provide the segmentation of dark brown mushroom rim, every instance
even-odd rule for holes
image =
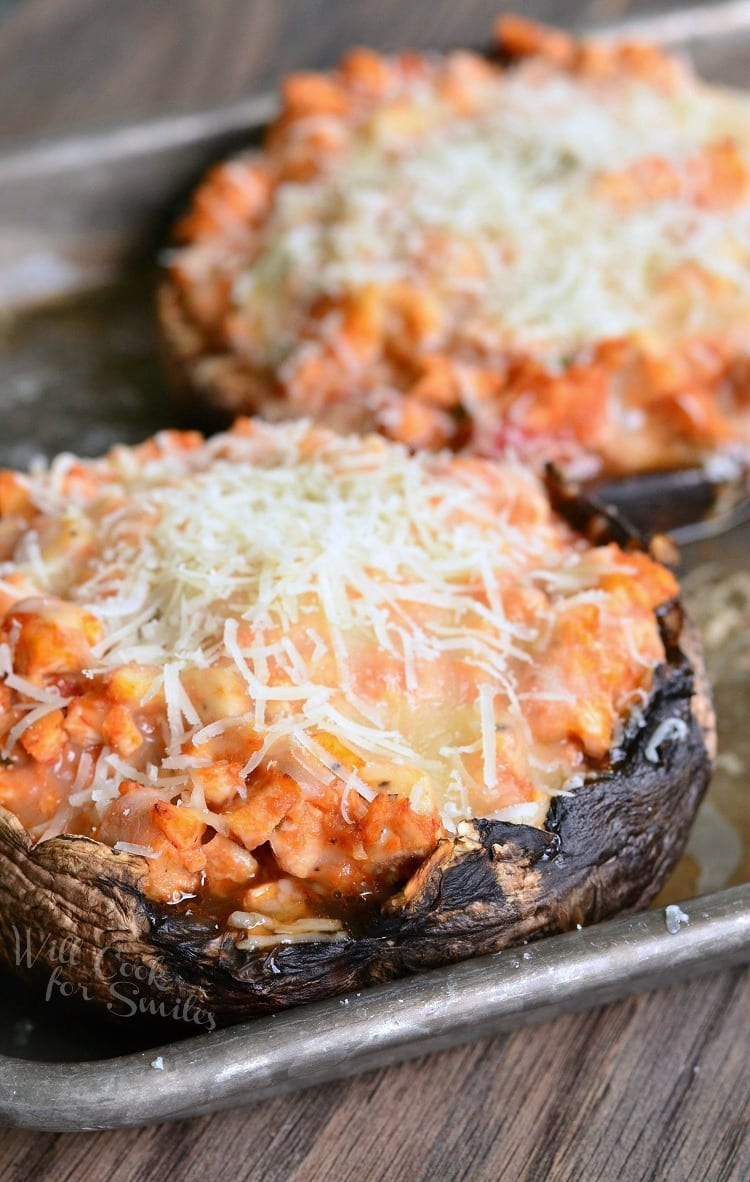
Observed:
[[[750,471],[739,466],[728,475],[713,475],[711,469],[699,467],[650,472],[592,484],[590,491],[593,496],[612,505],[639,530],[647,533],[668,532],[681,543],[694,541],[720,533],[750,518]]]
[[[140,887],[147,869],[146,860],[81,836],[60,836],[35,845],[14,815],[0,807],[0,946],[5,967],[35,983],[37,989],[93,1003],[114,1016],[157,1015],[213,1026],[320,999],[586,924],[646,906],[665,882],[682,851],[695,813],[708,784],[714,750],[714,719],[697,637],[676,601],[658,612],[667,660],[657,669],[643,723],[632,721],[608,767],[570,795],[553,799],[543,829],[484,819],[465,822],[456,838],[442,840],[413,876],[360,931],[343,941],[282,945],[263,951],[240,951],[231,932],[146,899]],[[597,545],[613,540],[630,549],[641,544],[611,510],[576,496],[552,474],[547,479],[553,506]],[[675,718],[685,725],[680,738],[668,738],[654,751],[662,724]],[[659,560],[669,557],[658,540],[652,548]]]

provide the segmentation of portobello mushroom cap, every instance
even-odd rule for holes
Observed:
[[[34,844],[30,835],[9,811],[0,807],[0,959],[8,969],[44,989],[53,973],[65,983],[63,994],[94,1003],[111,1014],[134,1016],[112,985],[122,977],[136,981],[139,1008],[160,1017],[184,1017],[184,1006],[209,1014],[212,1026],[312,1001],[587,924],[646,906],[665,882],[682,851],[695,813],[708,784],[715,747],[714,719],[698,638],[677,600],[658,612],[667,659],[657,669],[643,718],[631,720],[608,766],[571,793],[552,800],[543,829],[486,819],[462,822],[455,837],[445,838],[405,884],[360,931],[341,941],[278,945],[269,950],[241,951],[232,932],[148,899],[140,888],[147,871],[147,859],[82,836],[63,835]],[[548,486],[553,506],[596,545],[614,541],[634,549],[641,545],[616,514],[571,492],[550,472]],[[664,540],[651,544],[654,557],[664,559]]]
[[[158,290],[158,320],[164,368],[178,411],[188,424],[210,429],[227,427],[237,415],[259,414],[275,421],[307,412],[337,430],[365,433],[374,430],[391,431],[377,412],[379,387],[367,397],[320,398],[320,405],[301,408],[291,400],[284,368],[272,359],[258,360],[242,341],[242,329],[225,323],[223,309],[234,281],[233,262],[243,263],[243,233],[256,217],[257,188],[250,184],[247,209],[242,200],[242,172],[259,165],[262,174],[298,117],[305,119],[310,77],[304,75],[301,93],[294,102],[282,87],[281,111],[269,125],[248,129],[247,148],[209,170],[192,193],[173,229],[172,242]],[[684,541],[718,532],[750,516],[750,463],[746,432],[732,442],[733,428],[715,427],[706,433],[699,447],[692,433],[704,413],[681,410],[690,420],[685,437],[661,457],[649,453],[636,466],[619,456],[620,428],[615,428],[615,465],[608,470],[607,461],[587,489],[616,505],[629,519],[650,532],[676,532]],[[654,86],[657,94],[710,95],[711,89],[685,72],[685,66],[656,46],[612,42],[607,49],[512,13],[503,13],[495,24],[493,43],[475,52],[477,61],[489,61],[502,77],[507,69],[529,64],[540,72],[534,85],[541,86],[545,68],[585,83],[589,67],[597,85],[604,76],[629,78],[633,69],[641,87]],[[730,372],[736,367],[741,404],[746,408],[747,360],[741,330],[707,387],[712,405],[720,407],[734,379]],[[695,327],[696,353],[679,378],[670,377],[663,391],[686,396],[704,387],[706,355],[713,349],[714,326],[702,333]],[[444,414],[446,436],[434,445],[471,450],[475,444],[473,419],[461,400],[453,405],[440,399],[437,404]],[[310,108],[313,126],[319,113],[331,121],[346,120],[327,86],[331,76],[323,75],[322,106]],[[665,167],[705,147],[699,135],[693,145],[688,138],[673,158],[660,140],[653,151]],[[366,77],[360,94],[344,59],[344,94],[357,102],[370,93]],[[614,389],[644,385],[644,379],[619,371],[613,367]],[[345,368],[341,380],[348,395],[357,392],[358,379]],[[717,304],[714,308],[719,334],[725,330],[731,340],[730,323]],[[612,335],[611,324],[600,339],[595,329],[582,356]],[[292,169],[291,182],[304,186],[309,179],[303,163],[299,177]],[[568,360],[559,359],[563,370],[578,368],[575,348]],[[646,176],[653,159],[644,143],[641,163]],[[706,308],[713,306],[717,290],[708,286],[703,294]],[[487,363],[489,373],[502,370],[510,356]],[[181,256],[197,251],[197,273]],[[568,170],[570,153],[564,142],[562,174]],[[645,323],[659,316],[656,297]],[[681,362],[668,363],[665,370],[679,375]],[[499,413],[491,428],[500,430],[507,424]],[[489,430],[484,411],[480,415],[480,433]],[[610,166],[605,158],[598,166],[606,179]],[[208,263],[212,259],[220,264],[214,276]],[[601,105],[595,89],[588,101]],[[635,403],[635,418],[643,414],[639,403]],[[627,201],[616,208],[623,217]],[[692,280],[686,277],[683,286],[687,292]],[[599,174],[595,172],[591,179],[595,189]],[[438,353],[452,351],[445,344]],[[594,445],[588,458],[597,457]]]

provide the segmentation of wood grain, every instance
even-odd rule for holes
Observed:
[[[491,1182],[608,1182],[739,1182],[750,1177],[750,1127],[747,1104],[750,1087],[750,1065],[745,1038],[750,1012],[750,974],[737,970],[588,1013],[565,1017],[555,1023],[278,1099],[237,1112],[141,1130],[65,1135],[5,1132],[0,1141],[0,1177],[7,1181],[145,1182],[166,1176],[196,1182],[218,1177],[269,1182],[378,1182],[392,1179]]]
[[[320,67],[333,63],[346,47],[364,43],[391,50],[405,46],[432,47],[485,44],[502,0],[354,0],[168,0],[167,4],[144,0],[25,0],[8,13],[0,25],[0,143],[219,104],[271,86],[280,75],[298,67]],[[649,0],[524,0],[524,13],[578,23],[616,19],[629,11],[650,9]]]
[[[0,1179],[39,1182],[136,1182],[165,1177],[187,1182],[220,1178],[274,1182],[467,1180],[478,1182],[743,1182],[750,1177],[750,1057],[746,1040],[750,1019],[750,970],[735,970],[532,1029],[228,1114],[141,1130],[63,1135],[0,1130]],[[385,48],[483,42],[498,0],[347,0],[173,0],[160,4],[144,0],[25,0],[0,19],[0,144],[224,102],[269,85],[290,67],[328,64],[349,44],[366,41]],[[543,0],[522,5],[526,12],[604,19],[639,6],[608,0],[578,6]]]

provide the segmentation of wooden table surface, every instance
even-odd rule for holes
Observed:
[[[312,1180],[445,1179],[592,1182],[603,1179],[732,1182],[750,1180],[750,1060],[747,1043],[750,1020],[750,970],[734,970],[493,1040],[278,1099],[246,1110],[141,1130],[59,1135],[0,1130],[0,1178],[27,1181],[122,1182],[168,1177],[187,1182],[216,1179]],[[109,0],[27,0],[4,6],[0,26],[0,144],[18,143],[33,138],[225,102],[266,86],[289,68],[330,63],[352,42],[382,46],[481,44],[497,5],[490,0],[231,0]],[[612,19],[639,5],[600,0],[582,10],[591,19]],[[575,6],[547,1],[522,5],[526,12],[559,16]]]

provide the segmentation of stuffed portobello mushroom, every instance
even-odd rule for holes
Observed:
[[[330,74],[293,74],[282,85],[281,109],[260,149],[213,168],[195,193],[165,261],[159,309],[168,370],[181,402],[193,416],[206,407],[225,416],[258,412],[271,419],[310,416],[339,430],[378,431],[413,448],[446,448],[497,457],[509,446],[540,470],[550,460],[578,481],[607,483],[609,497],[622,498],[628,510],[657,530],[726,509],[746,497],[750,439],[750,232],[750,98],[703,84],[683,64],[650,45],[584,43],[512,16],[497,24],[502,60],[467,53],[386,57],[356,49]]]
[[[408,450],[379,436],[343,437],[303,422],[277,426],[241,419],[230,432],[207,441],[195,433],[168,432],[95,461],[65,455],[29,473],[0,472],[0,671],[0,946],[4,963],[45,988],[90,1001],[113,1014],[204,1015],[209,1026],[319,998],[595,920],[649,902],[676,862],[709,776],[713,724],[699,653],[681,611],[674,576],[609,514],[583,502],[550,477],[547,486],[518,463]]]

